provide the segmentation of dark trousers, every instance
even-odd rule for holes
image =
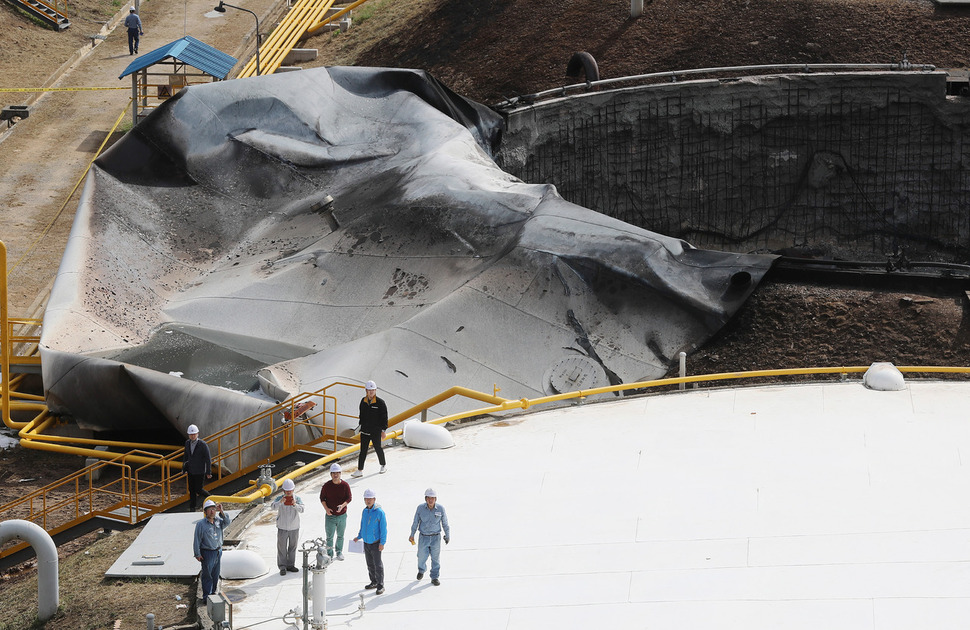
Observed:
[[[204,602],[209,595],[216,593],[221,570],[221,549],[215,550],[201,549],[202,558],[201,581],[203,597]]]
[[[363,470],[370,443],[373,443],[374,448],[381,466],[385,466],[385,458],[381,442],[380,434],[373,436],[364,433],[360,433],[360,446],[358,462],[358,469]]]
[[[139,40],[139,33],[138,29],[132,29],[127,29],[128,37],[128,42],[130,54],[134,54],[138,50]]]
[[[189,495],[189,511],[196,511],[201,505],[205,498],[211,494],[203,488],[206,474],[202,474],[187,474]]]
[[[379,542],[369,543],[364,542],[364,552],[371,584],[375,584],[379,587],[383,586],[384,571]]]

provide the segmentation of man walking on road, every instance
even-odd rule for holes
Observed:
[[[130,55],[138,54],[138,50],[140,35],[144,35],[140,18],[137,14],[135,8],[131,7],[128,15],[124,21],[124,25],[127,29]]]
[[[417,543],[418,569],[416,579],[421,581],[426,570],[427,560],[430,554],[431,560],[431,581],[433,585],[439,586],[441,534],[443,528],[445,545],[450,541],[450,528],[444,507],[436,502],[436,493],[433,488],[428,488],[425,493],[425,502],[417,507],[412,524],[409,541],[415,545],[414,536],[416,531],[420,532],[419,539]]]
[[[366,396],[362,399],[359,406],[360,438],[360,443],[358,461],[358,470],[352,473],[351,477],[362,477],[369,444],[373,444],[380,466],[379,473],[386,472],[385,459],[382,444],[388,423],[388,411],[385,402],[377,396],[377,388],[374,381],[367,381],[365,385]]]

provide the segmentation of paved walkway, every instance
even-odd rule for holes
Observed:
[[[366,590],[364,615],[356,611],[367,575],[363,557],[354,553],[326,573],[330,628],[413,628],[510,629],[610,627],[623,628],[864,629],[965,628],[970,615],[970,483],[963,459],[970,456],[969,384],[913,382],[902,392],[871,392],[858,383],[699,390],[542,412],[455,430],[456,447],[440,451],[389,449],[387,474],[379,475],[372,452],[363,479],[350,479],[354,494],[348,525],[350,538],[357,532],[364,488],[373,488],[388,515],[390,534],[384,554],[386,594]],[[275,527],[268,511],[244,532],[245,543],[264,558],[272,571],[257,579],[222,583],[235,602],[233,628],[281,629],[291,627],[278,618],[301,605],[301,575],[279,576],[275,568]],[[415,580],[416,560],[407,539],[412,516],[427,486],[434,486],[452,524],[452,542],[442,551],[441,587]],[[317,500],[319,481],[296,487],[308,507],[300,540],[323,536],[323,512]]]
[[[127,90],[60,92],[48,94],[31,107],[30,117],[17,124],[7,133],[4,125],[0,148],[0,223],[3,227],[1,237],[8,248],[8,269],[14,266],[49,224],[53,224],[49,234],[10,276],[11,313],[20,317],[54,278],[71,227],[79,193],[75,195],[62,214],[58,212],[130,98],[130,80],[120,81],[118,77],[133,59],[128,53],[126,32],[123,26],[116,26],[107,37],[64,73],[54,87],[127,87]],[[251,16],[239,10],[207,18],[218,0],[154,0],[142,3],[141,14],[146,33],[141,42],[140,52],[144,54],[186,35],[190,35],[234,56],[256,24]],[[250,0],[236,3],[262,15],[276,0]],[[47,77],[37,77],[36,85],[10,87],[38,87]],[[128,11],[125,4],[118,12],[122,16]]]

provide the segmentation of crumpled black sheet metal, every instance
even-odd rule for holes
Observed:
[[[661,376],[681,350],[691,351],[720,329],[750,294],[774,258],[698,250],[684,242],[640,229],[564,201],[551,186],[525,184],[498,169],[490,155],[501,139],[502,119],[487,108],[459,97],[421,71],[357,68],[328,68],[189,87],[163,105],[100,158],[90,174],[47,312],[42,343],[44,379],[50,407],[96,429],[201,426],[207,435],[298,391],[312,391],[336,381],[359,384],[374,378],[394,413],[456,384],[515,398]],[[347,388],[338,405],[353,416],[360,391]],[[434,409],[441,415],[478,404],[454,400]],[[226,390],[263,389],[264,398]]]

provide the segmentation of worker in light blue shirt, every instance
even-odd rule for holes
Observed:
[[[417,544],[418,569],[417,580],[421,580],[426,570],[427,558],[431,556],[431,581],[434,586],[439,586],[441,534],[443,529],[445,545],[450,541],[450,529],[445,509],[442,505],[437,504],[437,496],[434,488],[428,488],[425,493],[425,502],[417,507],[412,524],[409,541],[415,545],[414,535],[418,531],[420,535]]]
[[[230,524],[230,518],[223,510],[222,504],[217,504],[211,500],[206,500],[203,506],[203,512],[205,517],[196,523],[193,545],[193,553],[196,559],[202,563],[201,576],[203,599],[203,603],[207,602],[208,596],[216,593],[221,570],[221,560],[224,531]],[[219,519],[215,518],[218,511]]]

